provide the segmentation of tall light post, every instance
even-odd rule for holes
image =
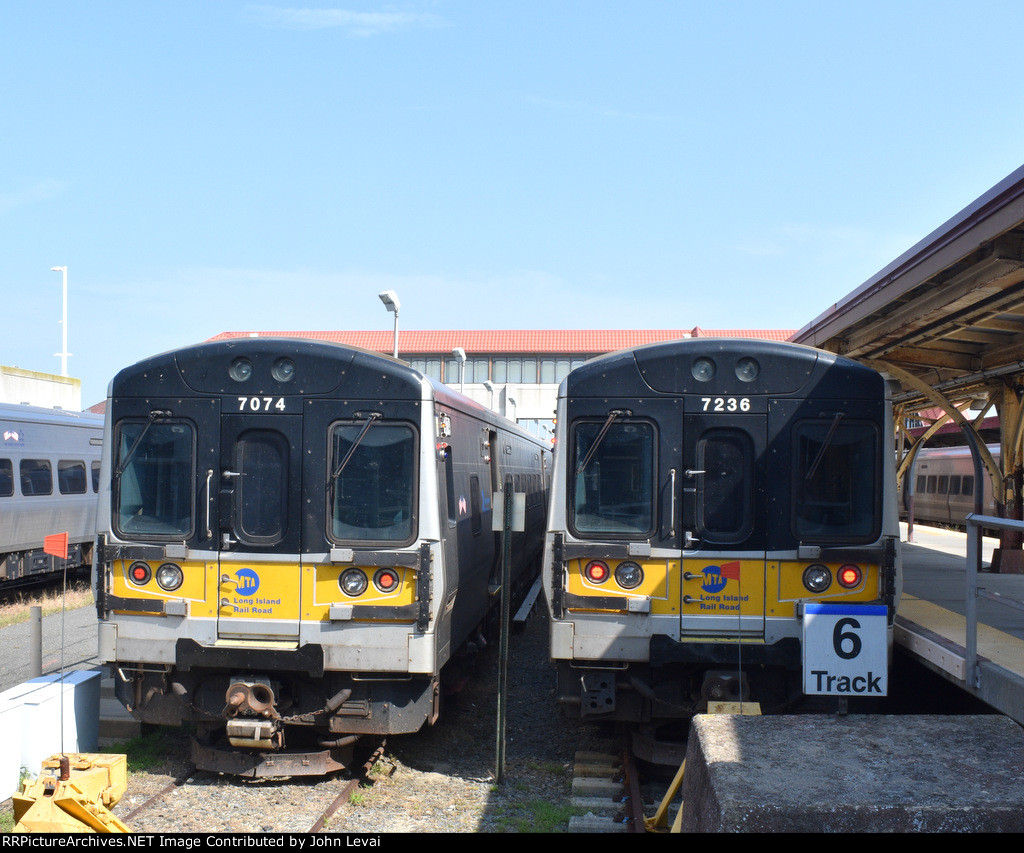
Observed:
[[[62,315],[62,352],[55,354],[62,358],[61,376],[68,377],[67,359],[70,354],[67,350],[67,266],[56,266],[51,268],[51,271],[61,272],[63,280]]]
[[[379,297],[389,312],[394,313],[393,355],[396,359],[398,356],[398,323],[400,304],[396,291],[391,290],[380,292]]]
[[[464,393],[464,371],[466,359],[466,354],[463,348],[457,347],[452,350],[452,352],[459,362],[460,393]]]

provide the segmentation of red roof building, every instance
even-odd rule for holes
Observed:
[[[461,347],[466,353],[539,354],[561,354],[593,356],[644,344],[690,337],[738,337],[785,341],[797,330],[709,330],[696,327],[685,330],[399,330],[400,355],[449,355],[455,347]],[[386,353],[393,352],[393,330],[369,330],[365,331],[241,331],[223,332],[210,340],[218,340],[256,336],[283,336],[335,342]]]

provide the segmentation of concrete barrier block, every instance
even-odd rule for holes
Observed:
[[[682,832],[1014,832],[1024,831],[1024,731],[1009,718],[997,714],[968,716],[840,716],[818,715],[745,717],[728,715],[701,715],[693,718],[681,791],[683,802]]]

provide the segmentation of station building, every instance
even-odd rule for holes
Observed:
[[[415,368],[518,423],[532,433],[545,438],[553,435],[557,388],[569,371],[588,359],[638,345],[695,337],[732,337],[787,341],[797,330],[710,330],[698,327],[682,330],[397,330],[397,355]],[[390,355],[396,350],[394,331],[369,331],[239,331],[222,333],[211,340],[251,337],[287,336],[340,343]]]
[[[0,402],[76,411],[81,410],[81,380],[45,372],[25,370],[14,366],[0,366]]]

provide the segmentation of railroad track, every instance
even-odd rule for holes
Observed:
[[[134,831],[175,831],[174,824],[180,823],[167,814],[168,810],[192,812],[195,801],[202,801],[204,810],[213,811],[213,820],[205,831],[213,832],[234,831],[244,832],[263,831],[280,831],[318,833],[326,829],[331,818],[351,800],[353,794],[366,780],[372,768],[384,753],[385,742],[381,741],[362,766],[352,769],[352,776],[339,778],[341,774],[335,773],[332,780],[327,780],[329,792],[335,794],[328,802],[309,813],[316,815],[308,825],[289,826],[287,830],[275,825],[274,809],[282,800],[282,789],[292,786],[299,787],[299,799],[314,786],[322,787],[325,781],[302,777],[286,780],[250,780],[238,777],[227,777],[208,771],[197,770],[192,764],[176,778],[120,818]],[[266,804],[266,812],[255,820],[256,825],[249,825],[244,818],[233,817],[227,827],[215,825],[219,815],[229,815],[239,811],[239,800],[253,797]],[[322,789],[315,797],[309,792],[308,801],[323,802],[324,793]],[[147,813],[160,812],[156,821],[146,821]],[[334,791],[331,781],[341,782],[340,790]],[[251,806],[243,811],[252,812]],[[185,829],[192,832],[205,830]]]
[[[644,807],[637,764],[627,748],[620,752],[578,752],[575,757],[572,790],[572,803],[578,810],[586,812],[570,819],[569,832],[612,833],[645,833]]]

